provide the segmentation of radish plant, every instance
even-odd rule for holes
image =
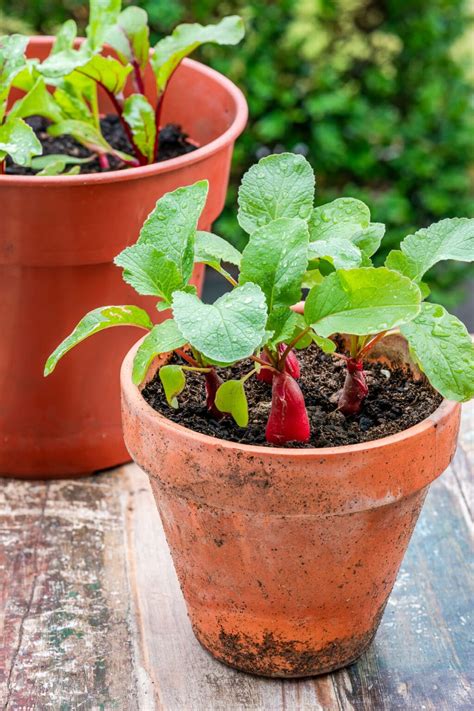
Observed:
[[[9,79],[14,86],[26,92],[10,111],[9,120],[39,115],[53,122],[47,131],[53,136],[70,135],[89,150],[97,155],[102,168],[109,169],[108,156],[114,156],[128,166],[147,165],[157,161],[159,148],[159,135],[163,105],[169,81],[182,60],[203,43],[235,45],[244,37],[244,25],[239,16],[226,17],[215,25],[185,24],[179,25],[170,36],[159,41],[150,53],[148,18],[146,11],[133,5],[121,10],[121,0],[90,0],[90,13],[85,40],[78,42],[76,23],[70,19],[60,28],[49,56],[43,62],[23,57],[28,39],[18,35],[0,39],[0,47],[4,46],[7,54],[13,42],[16,48],[15,61],[20,68]],[[101,133],[98,95],[99,91],[106,95],[113,106],[131,146],[133,155],[114,149]],[[59,173],[70,161],[68,156],[56,156],[46,163],[50,174]],[[154,88],[150,93],[145,90],[145,74],[150,66],[155,80]],[[115,57],[100,54],[107,45],[115,51]],[[125,86],[131,80],[134,92],[125,97]],[[24,156],[16,152],[13,158],[16,162]],[[9,130],[19,130],[16,122]],[[24,121],[21,130],[27,136]]]
[[[311,166],[302,156],[283,154],[264,158],[244,175],[239,192],[238,222],[250,237],[242,254],[215,234],[196,229],[207,198],[207,182],[201,181],[162,196],[144,224],[137,241],[116,257],[116,265],[123,269],[123,278],[140,294],[158,297],[157,309],[170,309],[170,317],[155,326],[146,312],[133,306],[110,306],[90,311],[47,360],[44,374],[49,375],[66,352],[92,334],[112,326],[133,325],[149,331],[137,350],[133,368],[133,382],[140,386],[154,357],[174,351],[182,361],[164,364],[158,372],[169,406],[176,409],[189,371],[200,373],[205,380],[206,402],[210,418],[232,417],[241,428],[248,424],[247,388],[251,388],[253,378],[265,381],[272,390],[271,407],[266,429],[266,441],[278,445],[310,439],[310,428],[304,398],[298,382],[300,375],[297,351],[314,344],[333,357],[344,358],[348,370],[339,400],[339,409],[348,416],[358,413],[368,389],[363,370],[365,354],[388,332],[400,328],[423,372],[444,397],[466,400],[474,393],[473,347],[464,326],[441,307],[423,302],[423,275],[439,258],[473,259],[474,220],[446,220],[405,239],[399,253],[392,253],[383,267],[373,267],[371,258],[380,244],[385,228],[370,221],[370,210],[358,200],[342,199],[314,209],[315,180]],[[194,263],[208,264],[230,282],[231,290],[212,304],[202,303],[190,281]],[[241,379],[225,378],[225,369],[243,361],[249,365]],[[336,353],[337,334],[350,334],[350,353]],[[312,284],[302,314],[291,308],[300,300],[305,284]],[[231,263],[238,271],[237,279],[228,272],[224,264]]]

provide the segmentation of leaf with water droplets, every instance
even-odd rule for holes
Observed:
[[[170,352],[185,345],[186,340],[182,335],[173,319],[168,319],[154,326],[148,335],[144,338],[137,351],[133,363],[132,380],[136,385],[140,385],[146,376],[151,363],[155,357],[161,354]]]
[[[401,331],[409,343],[410,352],[435,389],[445,398],[463,402],[474,396],[474,344],[464,324],[448,312],[440,305],[423,302],[420,314],[413,320],[401,326]]]
[[[309,236],[306,222],[297,218],[279,218],[258,229],[250,235],[249,241],[242,254],[239,282],[241,284],[252,282],[259,285],[265,294],[267,302],[269,314],[275,309],[294,304],[301,298],[301,285],[308,263],[308,242]]]
[[[203,303],[197,296],[177,291],[173,296],[172,310],[177,326],[187,342],[207,359],[216,363],[231,363],[249,357],[261,345],[265,332],[265,326],[267,319],[267,312],[264,294],[257,284],[247,283],[222,296],[211,305]]]
[[[451,259],[466,262],[474,261],[474,218],[452,218],[442,220],[407,236],[402,242],[399,250],[392,251],[387,257],[386,266],[402,273],[418,281],[422,279],[424,274],[438,262]]]
[[[239,267],[241,260],[241,253],[226,240],[212,233],[198,230],[196,234],[194,262],[199,263],[205,263],[215,268],[220,267],[221,262],[226,262]]]
[[[306,300],[304,314],[307,324],[312,326],[317,334],[326,337],[336,333],[346,333],[354,335],[368,335],[393,328],[414,318],[420,311],[421,294],[419,288],[407,278],[384,267],[378,268],[369,267],[335,272],[326,277],[320,285],[313,287]]]
[[[23,166],[28,166],[33,156],[42,153],[42,146],[30,126],[21,119],[17,118],[7,118],[6,122],[0,126],[0,163],[4,160],[5,156],[9,155],[16,164]]]
[[[271,155],[260,160],[257,164],[252,166],[243,177],[239,190],[238,197],[239,206],[238,217],[239,224],[247,233],[252,234],[257,228],[261,227],[278,218],[300,218],[306,221],[310,216],[314,200],[315,178],[311,166],[302,155],[284,153],[277,155]]]

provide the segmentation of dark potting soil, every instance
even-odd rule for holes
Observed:
[[[317,346],[312,346],[297,353],[301,371],[299,383],[303,393],[310,421],[311,437],[308,443],[288,443],[288,447],[309,448],[354,444],[381,438],[404,430],[422,421],[438,407],[443,398],[424,380],[414,381],[401,369],[390,370],[385,366],[377,363],[365,365],[370,393],[365,400],[360,414],[354,417],[347,418],[336,409],[336,394],[344,383],[345,369],[343,360],[324,354]],[[249,406],[249,424],[247,428],[239,428],[229,415],[218,421],[210,417],[205,405],[205,386],[203,375],[187,371],[186,376],[187,386],[179,398],[179,409],[173,409],[167,404],[158,374],[142,391],[145,400],[156,410],[172,421],[198,432],[230,441],[256,445],[272,446],[265,441],[265,429],[271,404],[271,386],[252,377],[245,385]],[[252,369],[252,363],[248,361],[221,371],[223,379],[238,378]],[[181,363],[181,359],[174,355],[170,362]]]
[[[88,157],[92,155],[90,151],[79,143],[71,136],[67,135],[52,137],[47,133],[47,129],[51,122],[42,117],[34,116],[25,120],[33,129],[43,147],[43,155],[58,154],[65,154],[80,158]],[[188,140],[188,136],[182,132],[180,127],[174,124],[168,124],[160,130],[159,153],[158,162],[181,156],[197,149]],[[112,147],[123,152],[133,155],[132,148],[117,115],[108,115],[101,119],[101,127],[104,137]],[[7,157],[6,174],[23,175],[32,175],[38,172],[12,163],[11,159]],[[97,156],[92,161],[81,165],[81,174],[102,172]],[[108,156],[111,171],[127,168],[120,160],[112,156]]]

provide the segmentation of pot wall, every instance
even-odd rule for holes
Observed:
[[[113,257],[136,240],[142,223],[162,194],[206,177],[211,188],[199,227],[208,230],[224,205],[234,141],[245,125],[248,109],[241,93],[228,79],[192,60],[185,60],[172,78],[164,106],[163,123],[174,120],[203,146],[196,152],[156,165],[110,173],[67,177],[46,177],[6,176],[0,178],[0,206],[2,217],[0,232],[0,385],[2,396],[0,411],[0,473],[25,477],[69,476],[112,466],[128,460],[121,433],[118,376],[122,356],[137,338],[135,329],[117,328],[96,336],[67,355],[50,378],[44,380],[42,372],[46,358],[88,310],[106,304],[135,303],[156,314],[156,322],[164,317],[154,309],[156,298],[140,297],[121,280],[121,271],[112,264]],[[32,39],[29,56],[47,56],[51,38]],[[204,269],[197,267],[193,281],[201,289]]]
[[[241,670],[271,676],[303,676],[324,673],[350,663],[362,653],[374,636],[431,481],[447,467],[455,449],[459,420],[459,405],[444,401],[438,410],[420,424],[398,435],[355,446],[305,450],[245,446],[201,435],[173,423],[151,409],[130,381],[133,348],[122,368],[122,400],[125,441],[134,460],[148,472],[195,634],[213,656]],[[393,341],[386,354],[377,353],[390,361],[406,358],[399,342]]]

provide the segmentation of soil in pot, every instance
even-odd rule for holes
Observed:
[[[343,361],[325,354],[315,345],[297,354],[301,369],[300,385],[306,402],[311,428],[311,439],[306,443],[289,443],[287,447],[310,448],[356,444],[388,436],[404,430],[420,422],[434,412],[443,399],[424,379],[415,380],[403,369],[391,369],[379,363],[366,364],[369,393],[358,416],[347,418],[336,409],[335,394],[343,385],[345,370]],[[271,386],[254,378],[245,386],[249,405],[249,426],[244,429],[238,427],[229,416],[218,421],[211,418],[205,406],[205,392],[204,377],[189,371],[186,375],[187,385],[180,399],[180,407],[176,411],[168,406],[158,374],[143,390],[142,394],[146,401],[156,410],[172,421],[198,432],[230,441],[254,445],[273,446],[265,441],[265,428],[271,404]],[[253,365],[249,360],[221,373],[224,379],[239,378],[250,370]],[[173,356],[172,362],[181,362],[178,356]]]
[[[83,158],[91,156],[91,152],[72,137],[68,135],[53,137],[47,133],[47,129],[51,122],[42,117],[34,116],[25,120],[33,129],[43,147],[43,155],[62,154]],[[189,141],[187,134],[181,131],[180,125],[168,124],[160,130],[158,162],[178,157],[195,150],[196,146]],[[133,155],[133,151],[117,115],[110,114],[101,119],[101,129],[105,138],[113,148]],[[31,175],[39,172],[26,167],[22,167],[12,163],[11,159],[7,157],[6,173],[14,175]],[[81,165],[81,174],[103,172],[96,156],[92,161]],[[119,159],[112,156],[108,156],[111,171],[127,168]]]

